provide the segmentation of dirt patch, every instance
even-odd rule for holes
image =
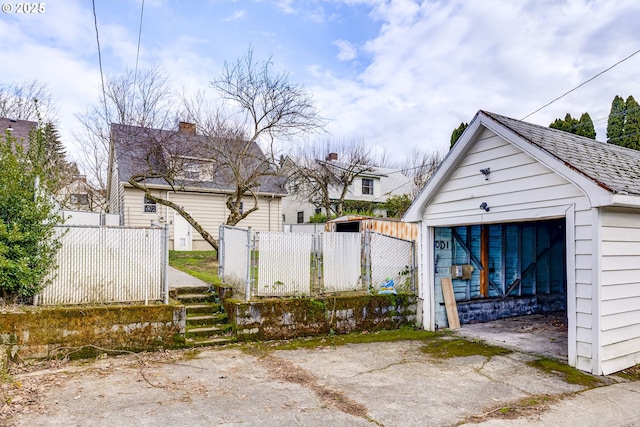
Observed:
[[[314,391],[326,406],[330,408],[335,408],[347,414],[363,418],[371,422],[375,422],[369,417],[367,407],[364,405],[354,401],[343,393],[326,387],[318,383],[316,377],[289,361],[268,354],[264,354],[258,358],[260,364],[266,368],[276,377],[289,382],[301,385]]]
[[[473,423],[480,423],[494,419],[498,419],[511,420],[521,418],[529,418],[534,419],[539,417],[549,409],[549,407],[567,397],[571,394],[560,394],[558,395],[543,395],[529,396],[514,402],[511,402],[507,405],[498,406],[484,413],[469,416],[458,424]]]

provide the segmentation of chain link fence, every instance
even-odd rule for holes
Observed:
[[[168,300],[167,279],[168,229],[159,227],[144,228],[89,226],[58,226],[56,232],[62,245],[57,254],[56,260],[58,267],[49,277],[52,281],[36,299],[37,304],[44,305],[100,303],[141,302]]]
[[[363,233],[320,233],[314,234],[300,233],[262,232],[253,233],[250,229],[221,226],[219,243],[220,259],[219,275],[222,280],[248,299],[252,296],[305,296],[327,293],[366,290],[378,292],[381,286],[388,286],[393,279],[396,292],[415,292],[415,242],[400,239],[369,231]]]
[[[375,232],[367,231],[364,238],[368,241],[371,279],[371,289],[378,291],[380,287],[393,281],[396,291],[407,292],[415,292],[415,246],[413,242],[382,234]]]

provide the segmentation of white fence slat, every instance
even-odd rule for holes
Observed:
[[[54,272],[52,281],[39,296],[38,301],[42,305],[155,301],[163,299],[163,236],[164,230],[160,228],[80,227],[61,226],[56,229],[62,245],[57,255],[58,269]]]
[[[362,289],[361,276],[361,264],[362,238],[360,233],[323,233],[322,235],[323,271],[323,287],[325,292],[330,292],[349,291]]]
[[[312,234],[271,232],[259,232],[258,268],[258,281],[257,294],[263,296],[310,295],[311,288],[310,284],[311,278],[311,255],[313,238]]]
[[[388,278],[394,281],[396,289],[406,291],[411,291],[411,282],[413,262],[413,243],[410,241],[403,240],[373,232],[371,232],[370,247],[371,259],[370,263],[371,267],[371,287],[377,291]]]

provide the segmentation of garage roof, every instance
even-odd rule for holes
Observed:
[[[569,167],[589,178],[602,187],[613,193],[621,194],[640,195],[640,151],[598,141],[559,130],[533,124],[481,110],[478,114],[483,114],[519,135],[520,137],[548,153],[564,163]]]

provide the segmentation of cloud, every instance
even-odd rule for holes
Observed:
[[[236,10],[231,15],[227,17],[222,19],[223,22],[227,22],[236,21],[240,20],[245,17],[247,13],[246,10]]]
[[[511,2],[494,0],[485,2],[405,1],[383,3],[373,7],[371,15],[382,23],[380,32],[364,44],[363,49],[371,59],[363,71],[353,79],[337,77],[326,70],[316,69],[319,81],[326,82],[313,89],[317,97],[333,114],[330,127],[333,134],[360,136],[376,147],[394,146],[408,153],[412,146],[430,149],[447,148],[452,130],[462,121],[469,122],[480,108],[520,118],[581,83],[635,50],[640,34],[637,26],[616,27],[618,22],[629,22],[628,16],[639,16],[640,7],[631,1],[616,4],[578,0],[562,2]],[[546,125],[569,112],[576,117],[587,110],[594,120],[607,116],[611,101],[616,94],[628,95],[635,88],[632,74],[640,59],[639,54],[634,65],[630,62],[596,80],[529,118],[532,122]],[[605,118],[596,123],[599,140],[604,138]]]
[[[344,61],[349,61],[355,59],[357,56],[357,48],[347,40],[340,39],[333,42],[334,45],[338,46],[339,50],[338,56],[337,56],[339,60]]]

